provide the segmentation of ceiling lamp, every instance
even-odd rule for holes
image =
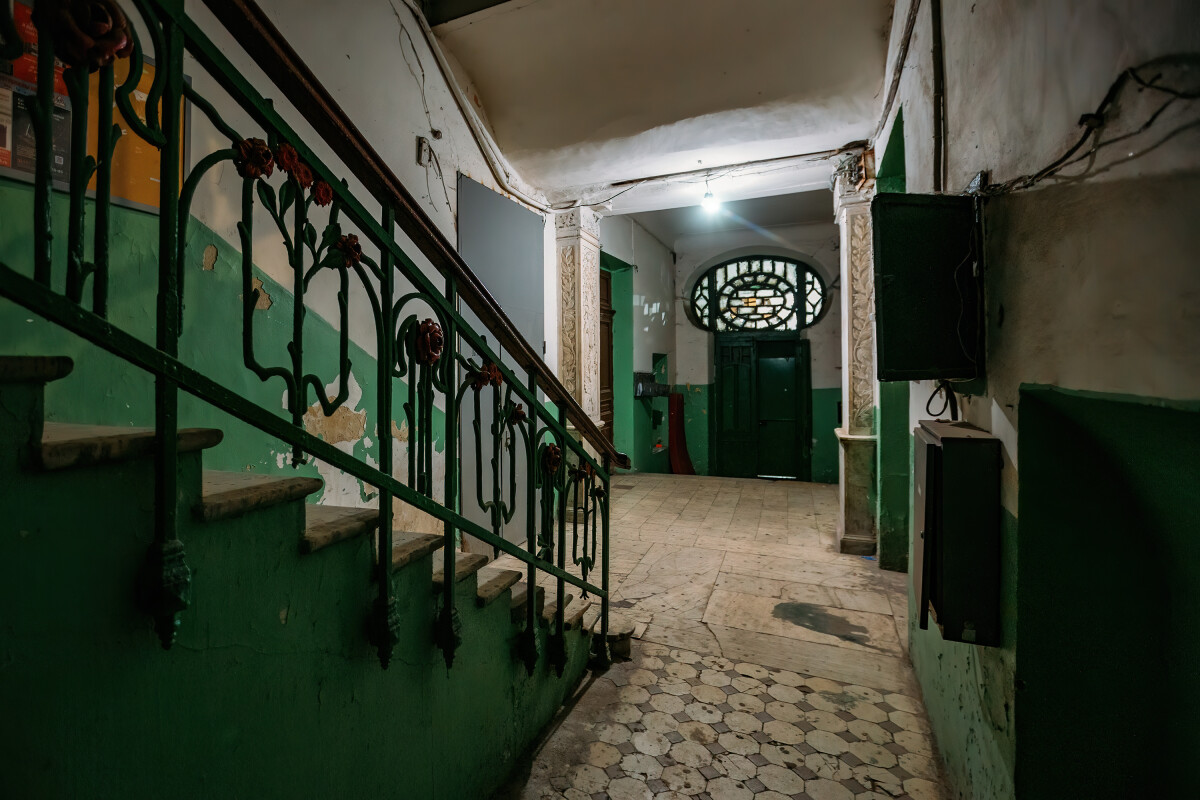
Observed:
[[[706,179],[706,191],[701,202],[701,206],[707,213],[712,214],[719,210],[721,203],[719,199],[715,197],[709,188],[707,177]]]

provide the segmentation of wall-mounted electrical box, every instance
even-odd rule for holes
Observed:
[[[919,627],[925,630],[931,617],[946,640],[993,646],[1000,644],[999,592],[1000,570],[1000,440],[968,423],[923,420],[915,430],[914,545],[913,581],[918,603]]]
[[[871,208],[873,228],[875,316],[879,380],[892,381],[983,378],[984,374],[984,315],[981,249],[976,199],[968,196],[897,194],[883,193],[874,197]]]
[[[634,372],[634,389],[635,397],[644,398],[666,396],[670,394],[670,386],[656,381],[655,373],[651,372]]]

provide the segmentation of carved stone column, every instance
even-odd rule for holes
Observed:
[[[877,481],[875,414],[878,387],[875,364],[872,232],[869,202],[874,193],[873,175],[858,185],[849,185],[847,177],[839,176],[835,190],[835,212],[840,231],[842,338],[842,427],[836,431],[840,444],[840,482],[839,547],[842,552],[866,555],[876,553],[878,534],[874,501]]]
[[[559,378],[566,388],[573,394],[584,410],[596,423],[600,424],[599,394],[600,390],[599,245],[599,216],[589,208],[582,207],[557,214],[555,222],[558,273],[557,290],[559,306]]]

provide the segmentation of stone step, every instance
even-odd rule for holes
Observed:
[[[553,621],[556,615],[558,606],[556,597],[552,595],[552,599],[548,602],[546,602],[542,611],[542,616],[545,621]],[[575,596],[567,592],[564,596],[564,616]]]
[[[484,554],[455,553],[455,573],[454,578],[456,584],[475,574],[488,563],[488,558]],[[433,569],[433,587],[435,591],[440,590],[443,584],[444,576],[443,564],[441,559],[435,559],[436,562]]]
[[[312,553],[331,545],[376,530],[379,524],[379,511],[375,509],[321,505],[307,505],[305,509],[306,515],[305,531],[301,543],[302,553]]]
[[[443,543],[443,536],[436,534],[393,531],[392,564],[393,572],[441,548]]]
[[[68,375],[73,369],[73,361],[69,357],[61,356],[0,356],[0,383],[45,383],[60,379]]]
[[[488,605],[520,580],[523,575],[519,571],[489,567],[484,567],[479,570],[476,597],[477,605],[481,607]]]
[[[564,626],[566,630],[572,630],[581,627],[582,619],[586,612],[593,604],[590,598],[578,598],[569,603],[564,614]]]
[[[213,521],[226,519],[291,501],[302,500],[308,495],[320,490],[323,486],[323,481],[317,478],[305,477],[285,477],[244,472],[232,472],[205,470],[202,479],[202,498],[194,513],[203,521]]]
[[[522,580],[512,586],[511,599],[511,615],[514,622],[524,621],[526,605],[529,598],[529,585]],[[535,589],[535,614],[541,614],[545,604],[545,588],[538,585]]]
[[[36,465],[45,470],[55,470],[128,460],[135,458],[153,456],[155,447],[156,437],[154,428],[142,428],[46,422],[43,427],[43,436],[39,447],[35,448]],[[223,431],[207,428],[187,428],[178,430],[178,452],[183,453],[199,451],[219,444],[223,438]]]

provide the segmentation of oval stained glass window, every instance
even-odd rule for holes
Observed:
[[[712,267],[697,282],[692,292],[691,305],[692,317],[701,327],[718,332],[764,330],[798,330],[814,324],[824,312],[825,288],[819,276],[809,267],[793,260],[761,256],[736,259]]]

